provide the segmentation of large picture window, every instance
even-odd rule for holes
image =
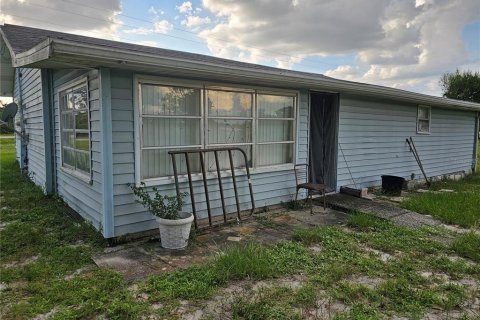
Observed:
[[[224,147],[240,147],[247,153],[247,165],[253,168],[294,163],[296,106],[296,94],[264,92],[252,89],[244,89],[217,87],[186,87],[147,83],[139,83],[140,136],[140,180],[146,180],[173,175],[171,160],[168,154],[169,150]],[[219,164],[222,169],[229,169],[228,152],[219,152]],[[233,161],[237,168],[245,165],[243,157],[239,152],[233,152]],[[200,172],[200,161],[191,155],[191,172]],[[206,162],[208,171],[216,170],[214,157],[207,154]],[[177,167],[180,173],[187,172],[183,157],[177,157]]]
[[[86,81],[80,84],[68,89],[61,91],[59,95],[60,112],[62,167],[84,176],[88,179],[90,178],[91,168],[90,139],[89,120],[88,89]]]

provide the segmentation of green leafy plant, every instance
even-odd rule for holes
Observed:
[[[142,182],[140,186],[137,186],[133,184],[127,184],[132,190],[134,194],[138,199],[136,201],[140,203],[146,207],[152,214],[160,218],[171,220],[175,220],[179,219],[179,213],[183,206],[184,202],[184,198],[188,193],[185,192],[174,196],[162,195],[156,187],[152,187],[154,194],[152,198],[146,187],[145,183]]]

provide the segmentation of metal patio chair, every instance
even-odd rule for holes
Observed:
[[[306,189],[308,192],[308,196],[310,203],[310,213],[313,214],[313,198],[312,200],[313,193],[317,193],[323,196],[323,207],[326,211],[326,195],[325,197],[326,189],[326,185],[322,184],[314,183],[309,182],[309,164],[296,164],[294,167],[296,183],[296,195],[295,200],[297,201],[298,197],[298,193],[300,189]]]

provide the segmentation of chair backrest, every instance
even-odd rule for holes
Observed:
[[[296,183],[296,185],[298,185],[302,183],[308,183],[309,181],[309,168],[308,164],[296,164],[294,167]]]

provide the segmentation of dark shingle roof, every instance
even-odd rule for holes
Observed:
[[[55,40],[56,39],[70,41],[84,44],[107,47],[134,52],[150,54],[178,59],[208,63],[240,68],[244,67],[248,68],[273,72],[295,74],[312,77],[317,77],[322,79],[329,78],[320,74],[295,71],[254,64],[242,62],[199,54],[185,52],[127,43],[65,33],[42,29],[28,27],[8,24],[4,24],[0,28],[11,46],[14,53],[18,54],[28,50],[48,38]]]

